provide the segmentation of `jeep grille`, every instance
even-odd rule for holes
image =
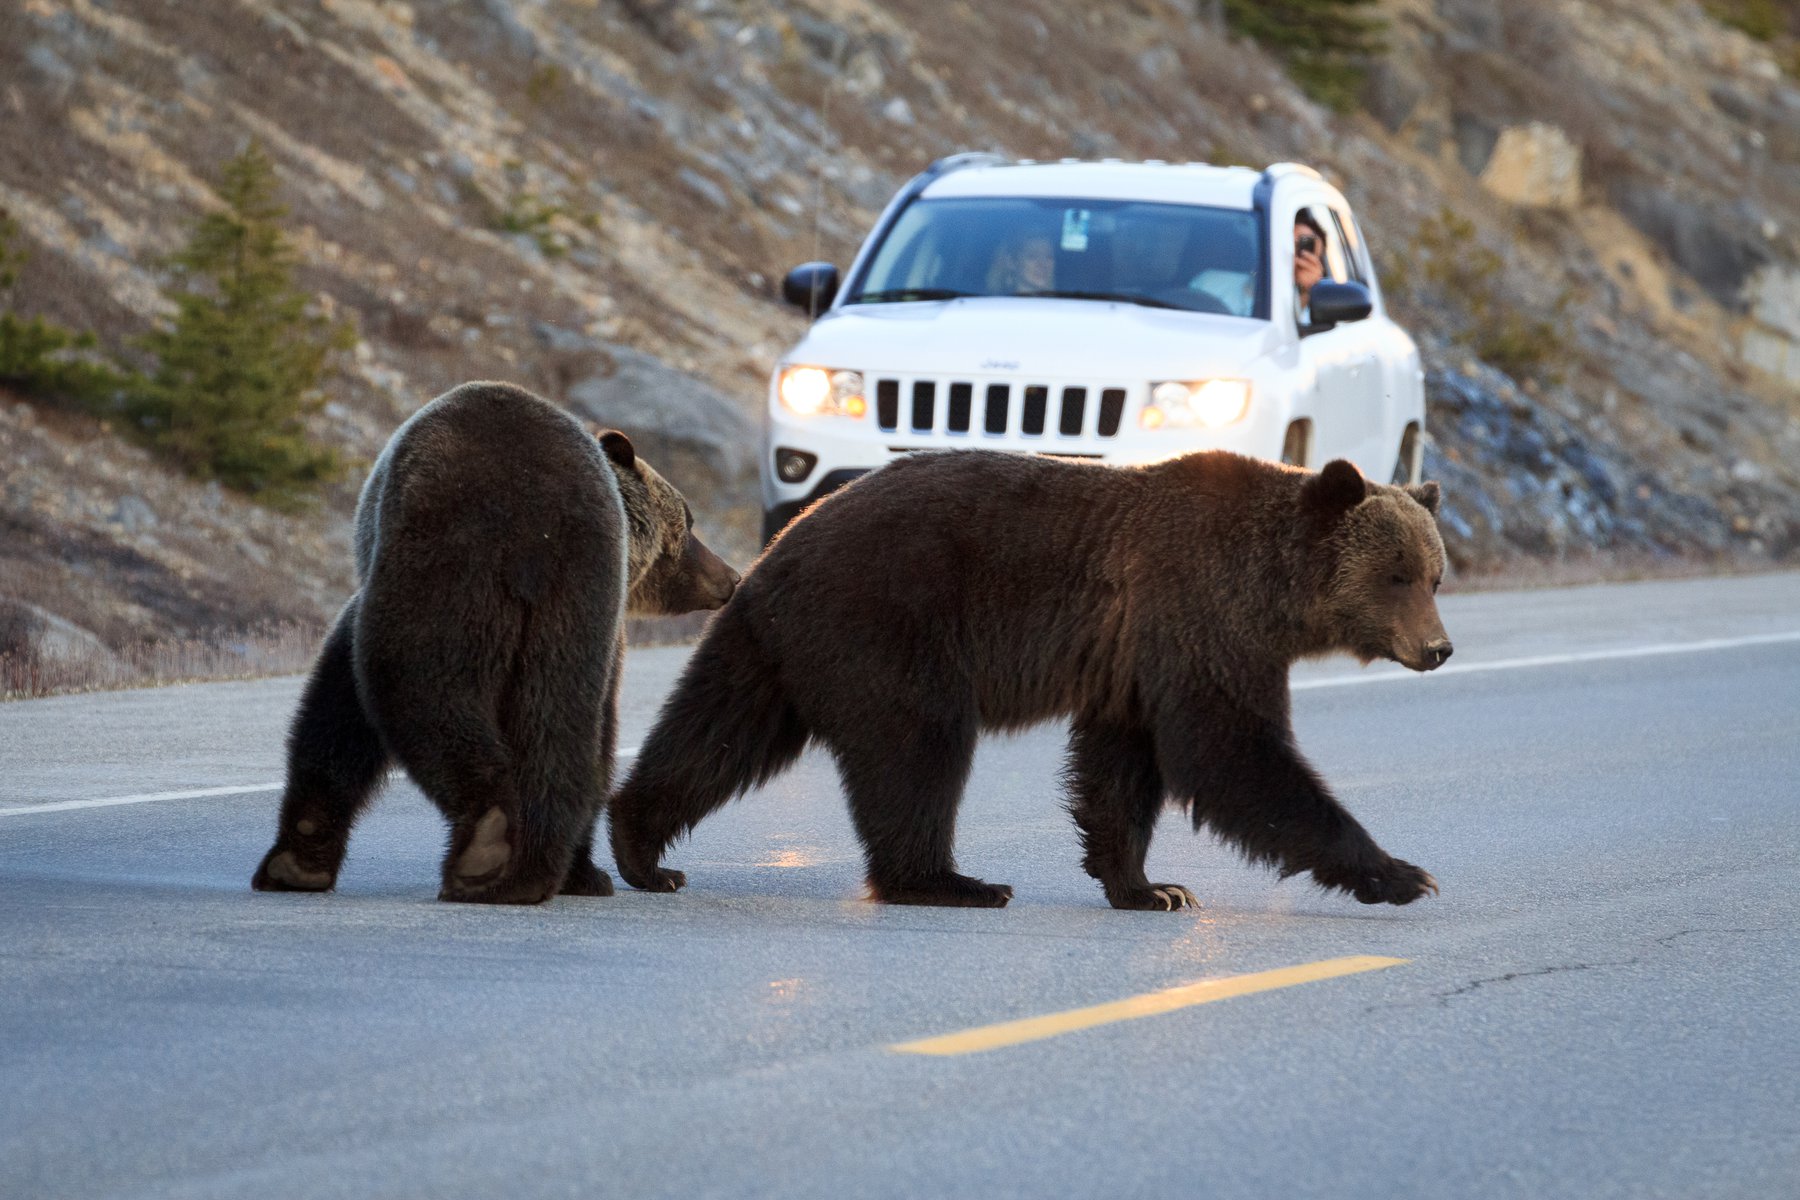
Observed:
[[[881,431],[921,434],[967,435],[977,420],[983,434],[1044,437],[1054,403],[1056,434],[1065,437],[1115,438],[1119,430],[1127,393],[1124,387],[1091,388],[1071,385],[1057,389],[1045,384],[988,383],[980,387],[968,381],[878,378],[875,388],[877,422]],[[1090,406],[1090,394],[1098,391],[1098,405]]]

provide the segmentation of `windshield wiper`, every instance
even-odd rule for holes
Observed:
[[[854,299],[854,303],[869,303],[915,301],[937,301],[968,297],[974,293],[946,288],[902,288],[859,293]]]
[[[1080,290],[1042,290],[1016,293],[1019,297],[1046,298],[1061,298],[1124,302],[1149,307],[1187,311],[1180,305],[1146,296],[1121,292]]]

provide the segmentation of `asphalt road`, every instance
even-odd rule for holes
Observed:
[[[1790,1197],[1800,1186],[1800,575],[1445,598],[1456,658],[1430,678],[1331,662],[1295,672],[1300,744],[1384,847],[1435,872],[1444,892],[1405,909],[1368,908],[1247,866],[1169,816],[1152,851],[1152,877],[1187,883],[1203,900],[1199,913],[1115,913],[1078,867],[1075,835],[1055,795],[1060,730],[984,742],[962,817],[963,868],[1018,891],[1005,911],[886,909],[861,901],[858,853],[829,763],[820,756],[712,820],[672,856],[690,890],[490,911],[434,901],[443,832],[433,809],[401,779],[361,826],[335,895],[253,895],[247,881],[274,828],[283,731],[297,681],[188,687],[0,705],[0,1197],[1135,1196]],[[631,655],[624,744],[635,745],[684,652],[651,649]],[[928,1055],[894,1046],[979,1030]],[[143,796],[262,785],[265,790],[147,800]]]

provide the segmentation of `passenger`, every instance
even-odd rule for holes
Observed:
[[[1310,297],[1313,287],[1325,277],[1324,254],[1327,234],[1319,223],[1308,211],[1302,210],[1296,214],[1294,229],[1294,276],[1300,325],[1310,325]]]

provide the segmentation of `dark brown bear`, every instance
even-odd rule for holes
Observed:
[[[287,780],[277,840],[252,879],[256,890],[325,890],[334,886],[353,823],[396,761],[452,823],[440,898],[493,903],[536,903],[559,893],[608,896],[612,883],[590,858],[595,821],[612,775],[625,613],[674,613],[721,607],[736,585],[737,575],[692,534],[692,515],[679,493],[641,459],[621,432],[591,436],[569,415],[518,387],[471,382],[430,402],[396,431],[365,483],[356,515],[356,567],[361,589],[346,605],[320,651],[289,734]]]
[[[685,876],[658,866],[669,845],[730,798],[777,775],[815,738],[837,759],[875,898],[893,903],[1004,906],[1012,890],[956,873],[953,824],[978,735],[1067,716],[1073,727],[1065,783],[1086,852],[1083,864],[1116,908],[1155,909],[1195,904],[1186,887],[1149,882],[1143,870],[1156,816],[1167,798],[1252,859],[1372,902],[1407,903],[1437,888],[1428,872],[1386,854],[1331,794],[1295,748],[1289,717],[1288,669],[1297,659],[1341,651],[1430,671],[1451,653],[1434,601],[1446,558],[1434,520],[1439,488],[1372,486],[1344,460],[1316,474],[1223,452],[1197,453],[1146,467],[1120,468],[982,451],[905,457],[825,499],[772,544],[710,627],[611,807],[611,841],[620,873],[635,888],[677,890]]]

